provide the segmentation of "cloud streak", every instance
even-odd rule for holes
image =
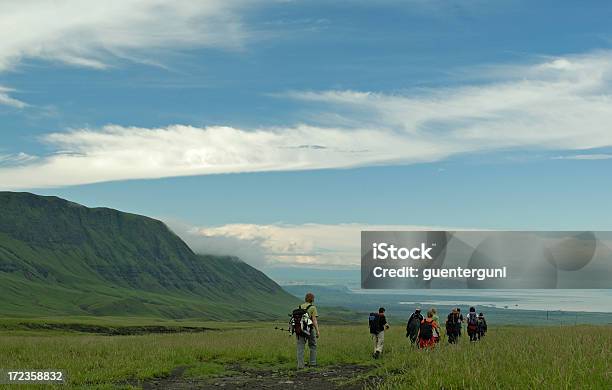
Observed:
[[[582,154],[563,156],[559,156],[553,157],[553,159],[566,160],[607,160],[612,159],[612,154],[598,153],[596,154]]]
[[[150,1],[132,0],[89,2],[74,0],[55,1],[33,0],[0,3],[0,36],[8,38],[0,40],[0,71],[12,69],[25,59],[38,59],[56,61],[75,66],[103,69],[111,66],[113,60],[152,51],[199,47],[239,48],[245,38],[245,32],[235,9],[246,2],[233,0],[211,0],[194,2],[182,0],[168,1],[154,0]]]
[[[10,93],[16,91],[13,89],[0,86],[0,105],[4,105],[20,109],[24,108],[28,106],[28,104],[20,100],[14,98],[10,96]]]
[[[36,160],[36,157],[25,153],[19,153],[17,154],[0,154],[0,167],[4,166],[17,165],[29,162]]]
[[[552,59],[526,66],[492,68],[482,73],[491,80],[474,85],[414,91],[402,94],[389,94],[355,91],[289,92],[281,97],[303,101],[310,107],[315,118],[340,118],[336,121],[318,120],[316,124],[300,124],[274,128],[197,127],[177,125],[160,128],[145,128],[111,125],[96,129],[78,129],[50,134],[43,138],[57,153],[17,166],[0,168],[0,182],[5,189],[48,187],[130,179],[227,173],[335,168],[347,168],[366,165],[429,162],[438,161],[459,154],[500,150],[566,150],[583,151],[612,146],[612,96],[612,53],[600,52],[586,55]]]
[[[441,158],[449,152],[442,147],[431,148],[429,143],[410,140],[389,132],[367,129],[340,129],[305,126],[278,129],[246,130],[229,127],[213,127],[201,128],[179,125],[156,129],[107,126],[100,130],[78,130],[65,133],[53,133],[43,139],[59,150],[56,154],[40,159],[35,163],[9,168],[0,168],[0,186],[7,189],[47,187],[139,178],[151,178],[226,173],[314,169],[349,167],[359,164],[376,163],[390,158],[406,161],[431,161]],[[317,147],[301,147],[305,144]],[[381,152],[386,156],[381,161]]]
[[[523,147],[539,147],[547,149],[586,149],[607,146],[612,143],[612,132],[607,124],[612,118],[612,53],[603,52],[586,55],[555,59],[529,66],[503,66],[489,69],[489,76],[501,81],[450,88],[442,88],[416,91],[411,95],[389,95],[376,93],[353,91],[291,92],[286,95],[290,98],[339,107],[346,111],[344,121],[366,123],[370,126],[390,128],[413,139],[436,137],[440,143],[452,145],[458,152]]]

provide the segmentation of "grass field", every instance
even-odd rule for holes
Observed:
[[[334,366],[357,365],[364,368],[348,381],[355,387],[373,386],[390,389],[424,387],[441,389],[490,388],[610,389],[612,382],[611,354],[612,326],[516,327],[497,327],[491,324],[489,333],[480,343],[471,344],[463,337],[459,345],[441,344],[437,349],[430,351],[415,350],[408,345],[402,326],[393,327],[386,333],[385,352],[382,358],[373,362],[371,358],[372,343],[366,326],[326,326],[323,322],[319,348],[319,370]],[[28,330],[16,320],[4,320],[0,329],[0,367],[7,369],[63,369],[67,374],[71,387],[105,388],[137,388],[151,378],[163,378],[172,374],[177,367],[184,367],[181,376],[185,381],[228,376],[238,367],[268,373],[272,371],[291,379],[295,374],[295,341],[285,333],[273,329],[274,325],[263,323],[189,323],[189,325],[219,329],[197,333],[154,334],[115,336],[72,332],[64,330]],[[106,319],[105,325],[118,327],[123,325]],[[133,327],[138,320],[132,319],[128,324]],[[169,327],[178,323],[164,322]]]

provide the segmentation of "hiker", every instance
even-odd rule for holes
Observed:
[[[487,325],[486,321],[482,312],[478,314],[478,320],[477,324],[478,330],[478,339],[483,338],[487,330]]]
[[[467,332],[470,338],[470,341],[478,341],[479,339],[478,334],[478,317],[476,313],[476,311],[474,307],[470,307],[469,312],[467,316]]]
[[[439,325],[440,323],[439,319],[439,315],[437,313],[437,309],[435,308],[431,308],[431,310],[433,314],[433,321],[435,321],[438,326],[434,330],[434,342],[437,343],[440,341],[441,335]]]
[[[434,334],[439,325],[433,320],[433,313],[431,309],[427,313],[427,317],[421,321],[419,329],[419,342],[418,346],[420,349],[429,348],[433,348],[436,344],[434,338]]]
[[[462,325],[464,321],[464,318],[462,314],[461,315],[461,310],[458,306],[456,309],[456,328],[457,338],[460,338],[461,336],[462,329]]]
[[[457,327],[456,325],[459,320],[458,315],[457,308],[453,308],[450,314],[448,314],[445,326],[449,344],[455,344],[458,340]]]
[[[369,320],[369,324],[370,332],[373,336],[374,342],[374,349],[373,358],[378,359],[383,352],[384,338],[384,334],[385,330],[389,329],[389,325],[386,319],[385,314],[385,308],[380,307],[377,313],[370,313]]]
[[[417,307],[414,313],[413,312],[407,322],[406,331],[406,337],[409,337],[412,344],[415,344],[418,336],[420,324],[423,318],[420,307]]]
[[[314,304],[315,296],[310,292],[305,295],[305,302],[293,311],[290,324],[291,332],[296,334],[297,342],[297,368],[302,370],[305,366],[304,360],[305,346],[308,342],[310,353],[309,366],[312,367],[316,366],[317,339],[320,335],[318,323],[317,319],[318,315],[317,309]]]

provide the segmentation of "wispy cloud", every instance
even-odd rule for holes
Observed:
[[[612,53],[601,52],[587,55],[553,59],[528,66],[511,66],[489,67],[488,77],[496,80],[482,84],[448,88],[424,89],[408,94],[393,95],[358,91],[288,92],[287,97],[334,107],[339,111],[343,122],[351,120],[362,125],[391,129],[413,139],[436,139],[440,145],[449,145],[458,151],[487,150],[522,147],[539,147],[545,149],[586,149],[612,145],[612,132],[607,124],[612,118]]]
[[[394,133],[375,129],[341,129],[300,126],[285,128],[246,130],[229,127],[217,127],[199,128],[188,126],[173,126],[155,129],[108,126],[100,130],[78,130],[47,135],[44,139],[59,151],[55,154],[42,158],[35,163],[9,168],[0,168],[0,187],[9,189],[57,186],[139,178],[152,178],[223,173],[316,169],[344,167],[386,161],[432,161],[442,158],[450,152],[442,146],[434,148],[425,141],[411,140]],[[316,145],[316,147],[302,147],[305,145]]]
[[[13,89],[0,86],[0,105],[5,105],[16,108],[20,109],[24,108],[28,106],[28,104],[20,100],[14,98],[10,96],[10,93],[16,91]]]
[[[79,129],[49,134],[43,139],[52,145],[57,153],[20,166],[0,169],[0,186],[7,188],[28,188],[69,185],[115,180],[239,172],[341,168],[378,164],[412,163],[437,161],[459,154],[507,149],[518,150],[587,150],[612,146],[612,132],[607,124],[612,123],[612,53],[600,52],[587,55],[551,59],[528,66],[504,66],[503,76],[494,76],[496,71],[491,68],[487,76],[497,80],[475,85],[414,91],[402,94],[389,94],[355,91],[289,92],[282,97],[309,102],[314,116],[341,120],[320,120],[315,124],[302,124],[273,128],[197,127],[177,125],[160,128],[108,126],[98,129]]]
[[[609,154],[599,153],[597,154],[581,154],[562,156],[556,156],[552,158],[554,159],[565,160],[605,160],[612,159],[612,154]]]
[[[0,154],[0,167],[5,166],[12,166],[21,164],[33,161],[37,159],[37,157],[24,153],[19,153],[15,154]]]
[[[108,67],[112,61],[123,53],[133,56],[137,53],[150,52],[157,53],[161,50],[172,50],[189,47],[210,47],[239,48],[245,39],[245,32],[236,9],[248,3],[242,0],[172,1],[154,0],[150,1],[134,0],[87,2],[76,0],[53,1],[35,0],[0,2],[0,5],[0,62],[0,71],[13,68],[25,59],[31,58],[57,61],[72,65],[101,69]]]

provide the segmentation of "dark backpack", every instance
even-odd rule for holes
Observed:
[[[451,319],[447,319],[447,321],[445,323],[446,332],[449,334],[454,332],[454,323],[449,320]]]
[[[406,328],[407,332],[411,332],[411,330],[415,330],[419,327],[421,322],[424,318],[419,314],[420,315],[416,315],[414,312],[410,317],[407,323]]]
[[[420,325],[420,331],[419,338],[425,340],[430,340],[433,336],[433,321],[429,322],[425,320],[423,320]]]
[[[290,326],[291,334],[296,334],[296,336],[310,336],[310,329],[304,326],[303,321],[304,317],[307,313],[308,309],[313,305],[311,304],[304,308],[298,305],[298,308],[293,310],[291,315]]]
[[[373,312],[369,314],[368,320],[369,324],[370,334],[378,334],[379,332],[379,314]]]
[[[486,332],[487,328],[486,320],[482,317],[479,317],[478,320],[478,329],[483,332]]]
[[[448,315],[445,324],[447,332],[448,333],[452,333],[455,329],[455,318],[452,313]]]
[[[484,328],[484,319],[482,318],[478,318],[477,321],[477,326],[479,330],[485,329]]]
[[[467,320],[468,330],[475,331],[478,327],[478,318],[475,312],[469,312]]]

